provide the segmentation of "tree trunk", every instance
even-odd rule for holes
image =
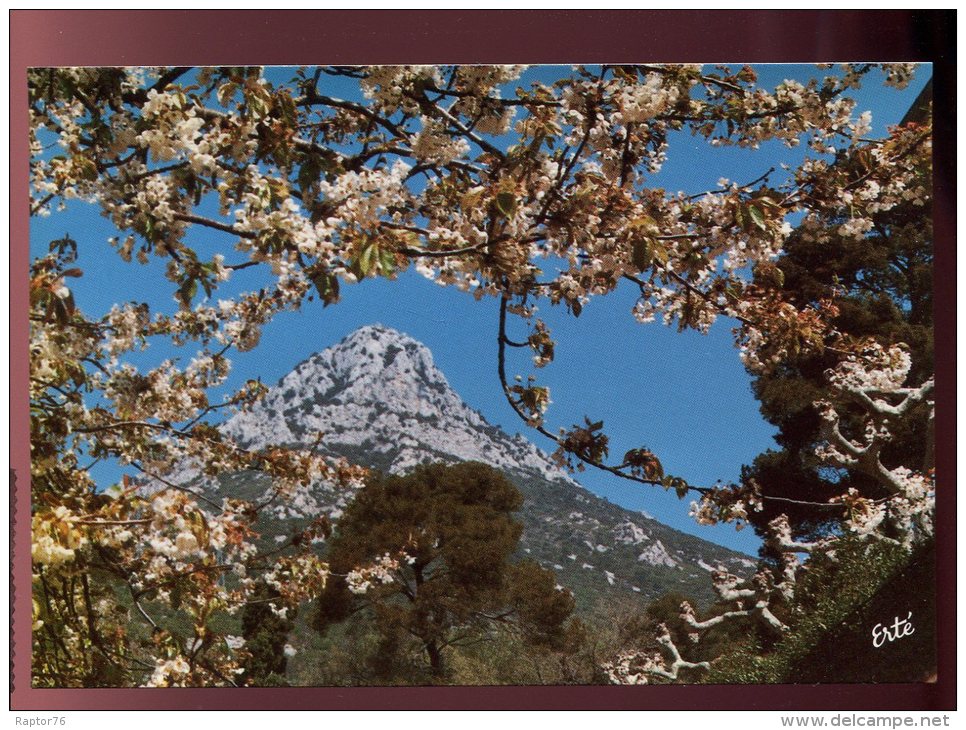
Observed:
[[[438,677],[443,675],[444,671],[443,659],[441,651],[434,640],[430,640],[423,643],[430,661],[430,664],[433,675]]]

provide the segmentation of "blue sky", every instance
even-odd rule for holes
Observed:
[[[741,466],[772,445],[773,428],[761,418],[731,335],[732,322],[721,319],[706,336],[657,325],[638,325],[630,314],[637,292],[631,283],[609,296],[592,300],[577,320],[560,308],[542,307],[538,315],[548,323],[557,342],[555,362],[537,373],[541,384],[550,386],[552,401],[545,423],[552,430],[582,422],[584,415],[603,421],[611,440],[611,453],[618,459],[627,449],[646,445],[659,456],[667,471],[700,485],[737,479]],[[271,385],[309,355],[331,345],[362,325],[378,322],[405,332],[429,346],[439,367],[468,404],[510,433],[524,433],[543,449],[552,450],[552,444],[522,424],[504,400],[496,373],[497,301],[488,298],[478,302],[457,290],[440,287],[409,271],[393,282],[372,279],[343,289],[342,302],[324,309],[319,302],[307,303],[301,312],[282,314],[266,328],[260,346],[250,353],[232,353],[234,386],[256,376]],[[71,282],[78,306],[91,316],[102,315],[117,301],[147,301],[154,311],[174,311],[173,291],[157,259],[145,266],[122,263],[106,242],[118,232],[94,207],[73,200],[64,212],[31,221],[31,247],[33,256],[45,254],[50,240],[69,234],[78,241],[83,278]],[[795,166],[807,151],[769,142],[760,150],[713,149],[684,132],[672,138],[665,169],[648,184],[692,193],[714,188],[722,176],[741,183],[752,180],[780,161]],[[760,544],[750,529],[737,533],[733,527],[699,528],[687,515],[689,499],[681,501],[672,494],[588,470],[577,478],[589,489],[630,509],[643,510],[672,526],[733,548],[754,553]],[[885,126],[897,123],[930,77],[930,69],[924,66],[906,91],[884,88],[875,73],[857,93],[857,111],[872,110],[875,137],[885,134]],[[758,65],[759,84],[766,88],[785,79],[806,79],[818,73],[813,66]],[[191,241],[204,251],[225,250],[231,239],[220,233],[193,233]],[[511,352],[507,373],[528,375],[531,365],[525,352]],[[260,287],[258,272],[239,271],[231,289],[248,290]],[[177,352],[166,346],[152,348],[144,363],[174,356],[191,357],[194,347]],[[106,465],[94,472],[106,485],[120,478],[118,468]],[[529,70],[524,80],[553,78],[552,67]],[[332,94],[351,97],[353,89],[343,81]],[[290,78],[288,70],[272,69],[270,79]]]

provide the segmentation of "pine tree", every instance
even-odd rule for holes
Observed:
[[[765,266],[756,271],[755,283],[763,288],[780,289],[799,306],[831,299],[838,311],[831,325],[852,343],[871,339],[885,346],[905,342],[914,362],[908,381],[918,385],[933,372],[933,242],[931,209],[926,205],[905,202],[872,216],[873,229],[860,239],[842,230],[841,225],[819,233],[801,229],[792,234],[774,267]],[[820,439],[820,415],[814,406],[827,387],[826,371],[841,361],[841,353],[832,348],[791,353],[777,368],[754,379],[753,389],[765,418],[778,428],[779,450],[765,452],[743,469],[742,482],[756,482],[767,497],[784,497],[795,501],[764,500],[763,510],[748,514],[758,533],[766,536],[768,523],[780,514],[787,514],[795,534],[816,536],[840,515],[834,511],[796,502],[824,502],[852,487],[869,497],[884,497],[874,480],[859,473],[821,467],[813,452]],[[881,457],[886,466],[915,465],[928,472],[932,465],[934,443],[926,407],[919,416],[895,434]],[[901,123],[914,126],[928,119],[932,85],[927,85]],[[857,429],[862,418],[843,419],[843,429]],[[920,180],[931,196],[931,177],[925,169]],[[863,164],[861,159],[839,162],[854,166]]]
[[[572,595],[556,587],[553,574],[530,562],[510,562],[523,528],[511,516],[522,504],[522,495],[501,473],[486,465],[472,462],[453,465],[421,466],[408,476],[373,476],[348,508],[339,525],[328,555],[333,576],[319,600],[315,626],[322,631],[354,614],[365,612],[374,622],[380,636],[379,651],[383,662],[397,666],[399,655],[415,645],[428,664],[435,681],[445,675],[445,655],[452,648],[485,640],[488,632],[498,629],[513,632],[532,644],[555,646],[566,640],[565,626],[573,607]],[[390,556],[393,566],[360,584],[350,572],[376,555]]]
[[[245,672],[243,678],[252,684],[263,686],[286,686],[287,657],[285,647],[288,637],[295,625],[294,621],[295,615],[288,612],[280,615],[278,611],[273,609],[270,601],[277,597],[277,592],[269,588],[262,588],[251,603],[242,610],[242,626],[245,648],[250,657],[244,664]]]

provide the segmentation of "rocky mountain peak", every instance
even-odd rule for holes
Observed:
[[[319,431],[324,434],[321,446],[337,454],[358,456],[361,463],[369,463],[391,472],[401,473],[426,460],[479,460],[501,468],[513,468],[536,472],[543,477],[570,481],[548,457],[523,438],[509,436],[487,422],[482,415],[465,404],[433,362],[432,354],[424,345],[405,334],[379,324],[359,328],[337,344],[306,359],[282,378],[252,410],[235,416],[223,426],[227,433],[256,449],[271,444],[313,444]]]
[[[358,386],[384,384],[403,386],[428,387],[437,391],[449,387],[443,374],[435,367],[431,353],[424,345],[405,334],[379,324],[362,327],[349,335],[336,345],[313,356],[296,367],[283,381],[294,382],[311,380],[315,375],[330,376],[338,380]]]

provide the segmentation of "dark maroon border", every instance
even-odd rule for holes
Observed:
[[[62,11],[10,11],[11,190],[10,305],[10,406],[11,466],[21,477],[16,501],[11,593],[13,604],[11,710],[362,709],[487,709],[946,710],[955,708],[956,485],[942,484],[937,512],[940,645],[938,683],[894,685],[581,687],[197,689],[37,690],[29,686],[30,607],[29,498],[26,278],[20,275],[28,266],[26,67],[32,66],[99,65],[504,62],[556,63],[642,61],[703,61],[782,62],[882,60],[933,62],[937,150],[935,172],[937,395],[937,467],[943,484],[955,471],[955,322],[955,11]]]

